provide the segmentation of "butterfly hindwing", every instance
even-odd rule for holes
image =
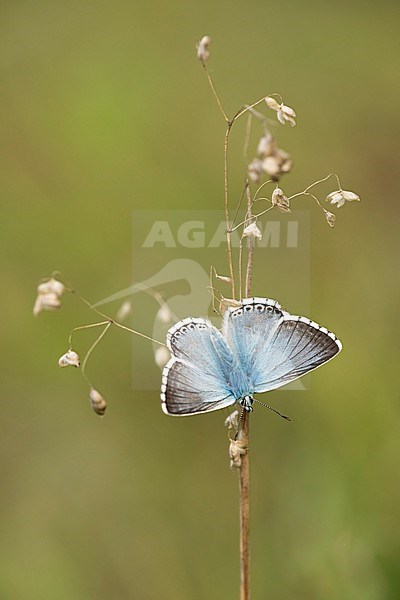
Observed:
[[[173,326],[167,334],[167,345],[173,356],[164,368],[161,398],[164,412],[175,415],[187,415],[216,410],[232,404],[236,401],[229,389],[229,372],[232,367],[233,355],[220,332],[205,319],[197,318],[187,318]]]

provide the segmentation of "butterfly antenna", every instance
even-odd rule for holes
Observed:
[[[291,418],[286,415],[283,414],[274,408],[260,401],[255,398],[253,398],[257,403],[267,408],[281,417],[286,420],[291,421]]]
[[[237,440],[240,429],[240,427],[242,419],[244,412],[244,407],[242,407],[238,421],[236,432],[234,438],[235,442]]]

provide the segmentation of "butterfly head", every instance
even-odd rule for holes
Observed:
[[[244,396],[238,400],[239,404],[243,407],[243,409],[249,412],[253,411],[253,406],[252,408],[253,401],[254,401],[252,396],[250,395],[246,395]]]

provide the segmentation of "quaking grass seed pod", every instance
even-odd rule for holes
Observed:
[[[94,412],[100,416],[104,416],[107,406],[105,399],[101,395],[96,389],[92,387],[89,394],[90,404]]]
[[[75,351],[71,350],[70,350],[62,356],[60,358],[58,362],[59,366],[62,367],[70,366],[79,367],[80,365],[80,360],[78,355]]]

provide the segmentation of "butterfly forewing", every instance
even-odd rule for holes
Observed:
[[[243,300],[241,309],[231,309],[224,321],[224,334],[244,364],[250,380],[252,391],[258,393],[273,390],[286,384],[325,363],[340,351],[341,345],[333,333],[306,318],[294,316],[282,310],[279,304],[273,300],[257,298]]]
[[[265,355],[258,360],[254,367],[253,380],[255,392],[266,392],[277,388],[290,382],[315,369],[334,357],[341,349],[341,344],[334,334],[315,323],[303,317],[288,315],[282,322],[270,344]]]

